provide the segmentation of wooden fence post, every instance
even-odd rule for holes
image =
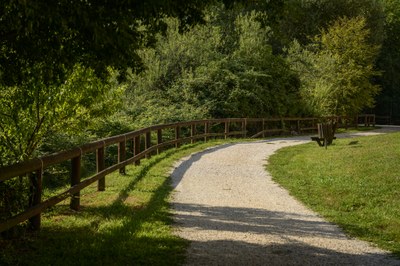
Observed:
[[[149,149],[151,146],[151,132],[149,131],[150,132],[146,132],[145,135],[145,150]],[[150,152],[149,154],[148,152],[145,157],[148,158],[152,157],[151,156]]]
[[[247,136],[247,119],[245,118],[242,122],[242,126],[243,138],[246,138]]]
[[[103,146],[99,148],[98,148],[96,152],[96,169],[97,173],[98,173],[105,169],[105,147]],[[105,189],[105,177],[104,177],[98,180],[98,191],[104,191]]]
[[[191,144],[193,144],[195,142],[194,137],[196,133],[196,126],[197,125],[193,124],[191,126],[190,137],[191,135]]]
[[[71,181],[71,187],[75,185],[80,183],[81,173],[81,155],[77,156],[78,157],[73,158],[71,164],[72,164]],[[72,209],[78,211],[80,207],[80,192],[76,192],[78,193],[73,194],[71,198],[70,207]]]
[[[225,125],[224,138],[227,139],[229,134],[229,128],[230,124],[229,120],[227,121],[225,121]]]
[[[262,119],[262,137],[265,138],[265,119]]]
[[[31,186],[31,199],[30,206],[34,206],[41,203],[42,197],[42,186],[43,170],[43,166],[39,169],[41,170],[36,171],[36,175],[32,175],[30,176]],[[41,223],[41,213],[38,214],[29,219],[31,228],[36,231],[40,229]]]
[[[140,135],[134,137],[134,156],[138,155],[140,152]],[[135,165],[140,165],[140,159],[139,159],[135,161]]]
[[[162,129],[158,129],[157,132],[157,145],[163,144],[162,143]],[[160,148],[157,148],[157,154],[160,154],[161,150]]]
[[[301,125],[300,120],[297,120],[297,134],[301,134]]]
[[[358,114],[355,118],[355,128],[358,129],[358,121],[359,119]]]
[[[204,135],[205,133],[204,141],[207,142],[208,140],[208,136],[207,136],[209,132],[209,123],[207,122],[205,122]]]
[[[175,128],[175,140],[179,140],[180,136],[180,128],[181,127],[177,126]],[[180,147],[180,143],[178,141],[175,145],[176,148],[179,148]]]
[[[123,141],[119,142],[118,147],[118,163],[120,163],[126,160],[126,139]],[[119,173],[125,175],[126,171],[125,166],[119,169]]]

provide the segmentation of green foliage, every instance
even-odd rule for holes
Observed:
[[[380,115],[384,115],[397,116],[400,110],[400,63],[400,42],[399,38],[400,34],[400,2],[393,0],[383,0],[384,5],[385,17],[384,37],[384,40],[382,44],[382,48],[377,63],[378,68],[383,72],[381,77],[376,82],[382,86],[382,92],[377,99],[377,106],[375,109],[376,113]]]
[[[26,177],[13,178],[15,179],[5,181],[0,183],[0,221],[3,221],[8,218],[19,213],[22,209],[27,207],[29,203],[29,181]],[[15,231],[5,232],[7,234],[14,237],[13,234],[18,230],[15,227]]]
[[[297,102],[297,76],[292,72],[281,57],[273,55],[271,47],[268,43],[269,29],[261,26],[259,19],[265,17],[264,13],[256,12],[241,15],[217,6],[206,13],[206,24],[196,26],[183,33],[179,33],[179,22],[174,19],[166,19],[168,30],[165,36],[159,36],[157,44],[154,49],[146,49],[141,51],[140,55],[144,63],[145,71],[133,76],[130,90],[131,96],[139,105],[132,106],[130,111],[138,121],[166,121],[162,113],[167,110],[172,113],[172,118],[231,117],[255,117],[273,115],[285,115],[298,113]],[[220,19],[229,17],[228,21]]]
[[[275,33],[274,40],[275,48],[279,50],[290,45],[294,38],[302,45],[306,45],[310,43],[311,37],[317,35],[321,29],[326,28],[334,21],[341,17],[347,17],[352,18],[362,16],[366,18],[367,27],[372,31],[369,37],[369,41],[374,44],[381,44],[383,36],[382,33],[384,25],[384,19],[383,6],[381,1],[373,0],[337,0],[333,1],[329,0],[286,0],[283,8],[282,15],[277,23],[275,23],[273,29]]]
[[[40,79],[32,79],[18,86],[1,86],[2,93],[0,97],[0,167],[23,161],[42,154],[56,152],[87,141],[89,137],[86,129],[96,120],[106,116],[110,112],[115,112],[124,89],[116,80],[116,72],[106,84],[95,75],[93,70],[84,67],[78,64],[70,74],[66,82],[58,86],[48,86]],[[29,204],[29,181],[27,177],[18,177],[0,184],[0,215],[2,220],[25,209]],[[61,166],[62,172],[68,172],[61,165],[54,171],[59,172]]]
[[[359,113],[364,107],[372,107],[374,102],[374,98],[379,91],[379,87],[371,83],[371,78],[379,74],[373,69],[375,60],[380,48],[374,45],[369,44],[368,40],[369,36],[369,31],[366,27],[366,23],[365,19],[361,17],[355,18],[341,18],[334,22],[328,29],[323,31],[313,39],[314,42],[303,49],[296,40],[288,51],[289,54],[288,59],[291,65],[301,76],[302,86],[301,92],[304,101],[311,111],[320,116],[339,115],[351,115]]]
[[[95,1],[91,0],[70,2],[66,0],[50,1],[43,0],[29,1],[4,0],[0,2],[1,17],[0,22],[0,84],[9,86],[20,85],[35,76],[42,76],[44,84],[50,85],[63,83],[76,63],[95,70],[97,75],[107,79],[107,67],[112,67],[124,72],[128,66],[134,68],[141,67],[135,50],[152,42],[152,35],[157,32],[162,31],[163,27],[159,20],[160,16],[169,15],[179,17],[184,25],[197,23],[202,20],[202,8],[214,0],[207,1],[193,0],[182,1],[166,0],[143,1],[139,0],[117,1]],[[149,26],[146,32],[141,31],[139,26],[144,23]]]
[[[80,131],[89,124],[91,119],[104,115],[113,109],[118,102],[118,97],[124,89],[113,83],[103,83],[97,78],[92,70],[76,65],[65,83],[59,86],[47,86],[40,80],[33,79],[19,86],[3,86],[0,101],[0,130],[1,148],[0,166],[25,160],[33,156],[43,140],[47,135],[60,132],[74,134]]]

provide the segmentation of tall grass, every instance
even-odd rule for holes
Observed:
[[[371,242],[400,256],[400,133],[383,135],[335,140],[333,145],[326,150],[313,143],[281,149],[269,159],[268,169],[276,181],[289,190],[292,194],[314,210],[320,213],[332,222],[336,223],[351,235]]]

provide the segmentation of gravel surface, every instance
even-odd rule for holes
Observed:
[[[335,225],[328,222],[293,198],[287,191],[271,180],[271,176],[265,169],[266,159],[278,149],[286,146],[300,144],[309,141],[309,137],[294,137],[247,143],[229,144],[211,148],[183,159],[177,163],[171,175],[175,191],[171,201],[176,223],[176,234],[192,242],[187,251],[186,265],[400,265],[400,261],[393,258],[387,253],[365,242],[349,238]]]

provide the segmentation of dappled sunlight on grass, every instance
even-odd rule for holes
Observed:
[[[106,191],[97,193],[97,184],[93,184],[81,192],[81,207],[79,211],[69,210],[69,199],[49,209],[43,216],[41,232],[27,234],[21,239],[16,239],[2,242],[3,251],[0,257],[0,265],[12,264],[31,265],[136,265],[177,265],[183,262],[187,241],[173,235],[171,227],[172,219],[169,208],[169,199],[171,188],[169,177],[169,172],[174,162],[182,157],[197,151],[226,142],[221,140],[184,146],[177,150],[172,149],[142,161],[140,166],[127,166],[126,175],[115,173],[106,177]]]

